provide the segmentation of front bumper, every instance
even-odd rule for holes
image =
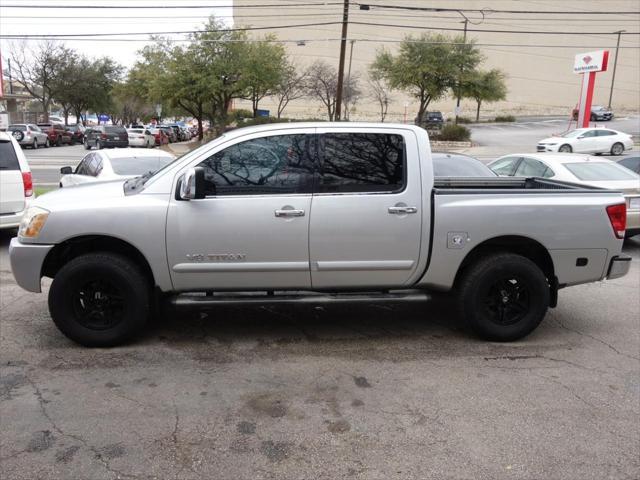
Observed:
[[[559,147],[559,144],[553,144],[555,145],[547,144],[537,144],[536,148],[537,152],[557,152]]]
[[[615,279],[624,276],[629,272],[631,264],[631,257],[622,255],[612,258],[607,275],[607,279]]]
[[[13,238],[10,243],[9,250],[10,261],[12,272],[17,284],[25,290],[37,293],[41,293],[41,276],[43,263],[48,253],[53,247],[53,245],[32,244],[25,244],[20,242],[18,238]]]

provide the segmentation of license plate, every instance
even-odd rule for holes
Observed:
[[[116,136],[115,138],[114,136],[114,140],[116,141],[120,139],[120,138]]]

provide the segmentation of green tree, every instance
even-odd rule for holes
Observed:
[[[461,97],[474,99],[477,105],[476,116],[476,122],[479,121],[480,110],[482,102],[492,102],[504,100],[507,94],[507,89],[505,81],[505,74],[496,68],[488,71],[481,71],[477,70],[468,73],[463,80],[461,90]]]
[[[443,97],[458,84],[461,70],[466,71],[474,69],[481,61],[482,57],[479,51],[472,42],[464,42],[462,37],[451,38],[441,34],[423,34],[418,39],[408,35],[401,43],[397,55],[383,50],[378,53],[370,69],[374,78],[384,79],[391,88],[405,91],[419,101],[418,117],[422,118],[430,103]]]
[[[247,53],[245,59],[246,64],[243,70],[243,81],[247,86],[247,95],[245,98],[252,101],[253,116],[256,118],[260,100],[267,96],[271,95],[276,91],[285,75],[288,64],[287,63],[286,53],[283,45],[278,43],[274,43],[277,38],[273,35],[269,35],[253,43],[248,43],[246,46]]]

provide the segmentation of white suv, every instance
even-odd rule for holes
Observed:
[[[0,132],[0,228],[14,228],[19,226],[23,212],[35,197],[33,187],[32,175],[25,156],[16,140],[10,135],[4,132]]]

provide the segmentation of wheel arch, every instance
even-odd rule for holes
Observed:
[[[539,267],[552,284],[557,282],[552,258],[546,247],[536,240],[529,237],[514,235],[507,235],[505,236],[500,236],[485,240],[473,248],[465,257],[459,267],[455,277],[454,286],[458,285],[467,268],[481,258],[489,254],[493,254],[499,252],[505,252],[517,254],[529,259]]]
[[[128,242],[119,238],[106,235],[85,235],[82,236],[70,238],[56,245],[47,255],[44,260],[41,272],[41,276],[53,278],[62,267],[68,262],[74,258],[87,253],[98,252],[107,252],[119,254],[131,260],[140,267],[152,286],[156,286],[155,278],[149,262],[139,249]]]

